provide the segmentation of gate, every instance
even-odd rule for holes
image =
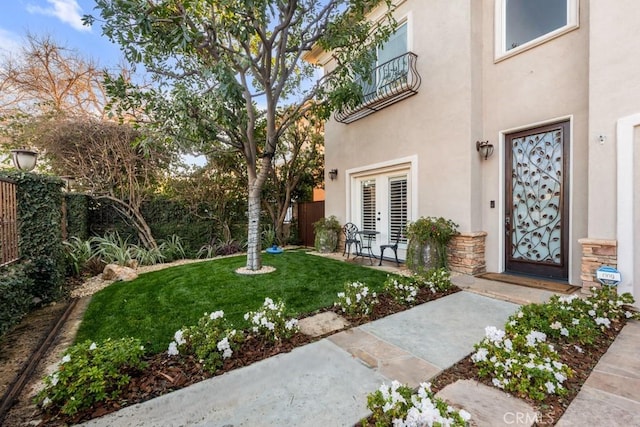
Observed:
[[[324,217],[325,209],[325,201],[319,201],[315,202],[298,203],[298,219],[299,235],[303,246],[314,246],[314,241],[315,237],[313,227],[313,223]]]
[[[0,178],[0,266],[14,262],[19,258],[18,243],[17,204],[16,195],[16,184],[11,180]]]

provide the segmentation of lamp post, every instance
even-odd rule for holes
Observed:
[[[11,150],[14,166],[18,169],[22,171],[27,172],[33,170],[36,165],[37,157],[38,153],[36,151],[25,149],[15,149]]]

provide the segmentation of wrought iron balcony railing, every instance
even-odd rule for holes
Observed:
[[[421,83],[421,78],[416,68],[417,55],[410,51],[377,67],[373,71],[369,80],[359,79],[363,92],[363,102],[355,107],[344,109],[335,113],[334,117],[339,122],[347,124],[356,121],[401,100],[416,94]]]

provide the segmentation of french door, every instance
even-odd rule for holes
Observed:
[[[398,172],[388,173],[356,178],[354,184],[351,211],[353,222],[362,230],[370,230],[378,232],[372,240],[372,247],[375,255],[379,255],[379,245],[394,242],[399,233],[401,237],[398,249],[398,256],[404,260],[406,252],[406,239],[404,232],[408,220],[410,187],[407,170]]]
[[[569,189],[568,185],[569,135],[569,121],[505,135],[505,144],[505,180],[505,263],[506,271],[527,274],[566,281],[568,276]]]

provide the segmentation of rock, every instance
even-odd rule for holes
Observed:
[[[131,259],[126,262],[126,266],[133,269],[137,269],[139,265],[138,260],[134,259]]]
[[[317,337],[332,332],[344,329],[349,323],[342,317],[333,312],[329,311],[305,318],[299,320],[298,324],[301,332],[307,335]]]
[[[102,274],[102,280],[127,281],[131,281],[139,277],[135,270],[129,267],[117,265],[118,264],[107,264]]]

